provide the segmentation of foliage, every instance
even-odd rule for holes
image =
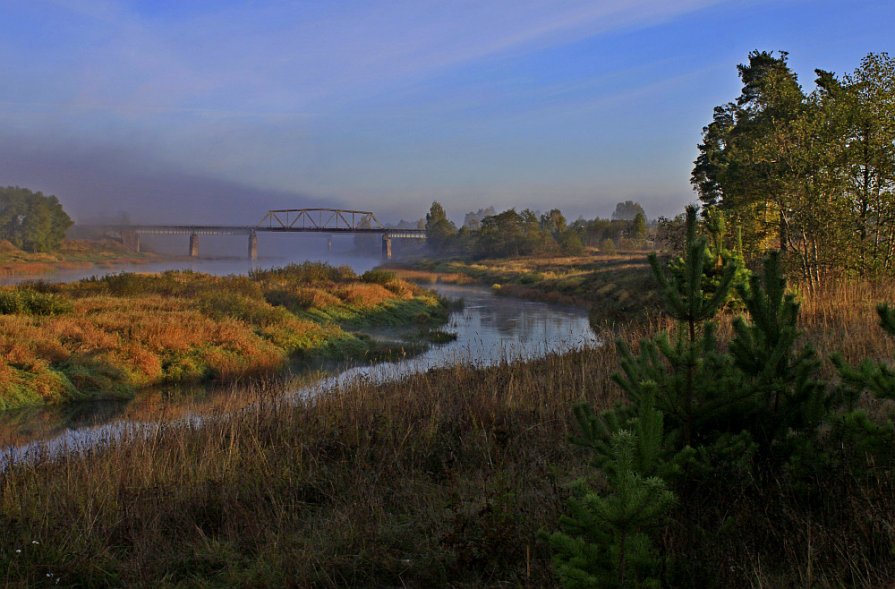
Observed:
[[[386,285],[396,280],[397,276],[394,272],[380,269],[374,269],[366,272],[360,277],[363,282]]]
[[[73,306],[69,301],[58,295],[24,288],[6,289],[0,290],[0,314],[52,315],[67,313],[73,311]]]
[[[513,208],[498,213],[491,207],[467,214],[464,224],[459,230],[448,220],[443,205],[434,202],[427,217],[428,242],[430,251],[444,257],[460,256],[477,259],[562,254],[576,256],[582,254],[588,246],[600,246],[602,250],[610,242],[628,247],[644,247],[650,234],[650,227],[639,203],[630,201],[618,204],[622,212],[611,220],[597,218],[592,220],[579,219],[570,224],[559,209],[553,209],[541,214],[529,209],[518,211]]]
[[[734,336],[730,342],[730,352],[736,365],[746,378],[745,389],[750,395],[752,405],[740,415],[745,421],[752,421],[751,434],[766,448],[786,434],[814,431],[828,412],[828,398],[824,385],[818,378],[820,363],[810,345],[798,349],[798,327],[799,305],[793,293],[787,293],[778,254],[774,251],[765,261],[762,276],[752,276],[748,285],[738,285],[739,291],[748,311],[750,323],[740,317],[733,320]]]
[[[672,218],[660,217],[657,220],[656,240],[660,248],[678,254],[683,252],[686,241],[686,228],[685,213],[682,213]]]
[[[737,398],[724,398],[723,394],[731,389],[718,390],[715,385],[729,371],[726,359],[715,351],[714,325],[709,322],[727,300],[737,273],[737,263],[731,260],[725,260],[716,281],[706,274],[715,268],[705,238],[696,236],[696,210],[691,206],[687,212],[688,237],[685,256],[663,269],[654,253],[649,259],[667,313],[677,321],[679,326],[672,340],[666,333],[643,343],[638,357],[623,345],[621,349],[623,376],[619,375],[617,381],[636,403],[647,393],[644,388],[649,382],[649,389],[656,385],[656,402],[659,409],[670,418],[680,434],[683,445],[693,445],[695,433],[694,429],[714,419],[718,411],[727,409]]]
[[[661,446],[660,437],[648,439],[629,430],[618,430],[609,437],[607,452],[602,463],[607,473],[610,491],[600,496],[581,481],[577,489],[579,495],[569,500],[570,514],[559,519],[562,532],[555,532],[549,538],[554,553],[553,560],[556,571],[564,587],[572,588],[625,587],[658,587],[659,559],[647,532],[659,524],[674,501],[674,494],[667,490],[665,481],[655,476],[645,476],[642,457]],[[658,424],[647,429],[656,436],[661,436],[661,415],[656,411]]]
[[[479,256],[507,257],[533,254],[537,251],[542,242],[541,226],[537,217],[534,212],[527,209],[519,213],[514,209],[510,209],[501,213],[484,219],[479,233],[476,247]]]
[[[429,211],[426,216],[426,223],[425,227],[427,236],[427,245],[433,250],[437,252],[442,251],[448,246],[452,237],[456,235],[457,229],[454,223],[448,219],[443,207],[438,201],[432,203]]]
[[[0,188],[0,239],[6,239],[20,249],[30,252],[48,252],[58,248],[65,236],[66,232],[73,222],[63,209],[56,196],[48,195],[18,187]]]
[[[638,211],[635,215],[632,221],[632,225],[631,234],[634,239],[645,239],[647,235],[647,228],[646,217],[642,211]]]
[[[750,52],[747,63],[738,67],[743,86],[740,96],[733,102],[716,107],[712,122],[703,129],[703,138],[692,174],[692,182],[705,206],[726,211],[742,231],[745,256],[755,260],[770,248],[779,248],[809,288],[817,288],[833,271],[871,276],[891,274],[895,260],[895,86],[895,61],[886,54],[868,54],[853,73],[838,79],[833,73],[816,69],[815,89],[806,95],[789,65],[787,53]]]
[[[706,553],[732,533],[749,537],[754,551],[767,541],[767,529],[754,535],[743,520],[735,524],[727,518],[732,509],[762,511],[810,520],[822,508],[827,522],[834,520],[843,500],[865,500],[874,493],[866,487],[895,477],[895,427],[886,411],[875,414],[853,407],[858,392],[871,391],[878,400],[893,398],[895,373],[889,364],[869,360],[854,369],[840,357],[836,359],[846,394],[837,394],[838,384],[825,379],[821,361],[811,346],[800,343],[799,302],[786,288],[780,253],[768,254],[760,272],[736,284],[738,261],[727,259],[712,280],[714,249],[723,249],[720,238],[713,245],[697,234],[695,207],[687,211],[685,256],[662,266],[654,255],[650,259],[666,311],[675,321],[675,328],[642,341],[636,355],[625,341],[618,342],[621,370],[612,377],[625,393],[630,404],[597,415],[588,407],[576,407],[574,414],[581,434],[572,441],[591,449],[598,458],[593,462],[606,476],[607,490],[600,494],[583,485],[569,503],[569,515],[561,521],[562,531],[551,535],[555,570],[565,587],[620,586],[625,578],[634,586],[699,586],[712,572],[702,568]],[[716,319],[732,289],[737,291],[747,316],[732,319],[732,338],[719,342]],[[617,521],[606,516],[612,509],[638,504],[638,513],[651,516],[643,529],[618,530]],[[637,534],[641,568],[621,555],[626,533]],[[884,331],[895,336],[895,310],[883,304],[877,309]],[[723,233],[723,217],[709,217],[705,222],[713,239]],[[649,493],[643,485],[648,476],[659,477]],[[655,549],[658,538],[665,538],[664,553]],[[679,497],[673,511],[668,512],[673,496]],[[891,545],[891,533],[879,541]],[[638,522],[628,514],[627,523]]]
[[[616,207],[612,215],[612,221],[634,221],[639,214],[645,219],[645,216],[643,208],[640,204],[634,201],[629,200],[627,201],[617,203]]]

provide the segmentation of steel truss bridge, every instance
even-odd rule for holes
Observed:
[[[275,233],[321,233],[329,235],[328,246],[332,247],[331,235],[341,233],[382,235],[382,254],[385,259],[391,258],[392,239],[426,239],[425,229],[400,229],[385,227],[376,218],[373,212],[347,209],[304,208],[269,210],[256,225],[203,225],[199,224],[181,225],[176,224],[166,225],[88,225],[83,228],[118,233],[123,242],[140,251],[140,235],[189,235],[189,256],[199,257],[199,235],[248,235],[248,257],[254,261],[258,256],[258,245],[257,236],[258,232]]]

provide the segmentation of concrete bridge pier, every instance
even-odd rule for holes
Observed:
[[[385,260],[390,260],[392,256],[392,242],[391,238],[387,235],[383,233],[382,242],[382,258]]]
[[[199,257],[199,239],[198,234],[194,233],[190,233],[189,249],[189,253],[190,257],[197,258]]]
[[[120,238],[123,245],[132,249],[139,254],[141,250],[140,234],[134,231],[126,230],[122,230],[120,233]]]
[[[257,234],[255,231],[251,231],[249,235],[248,246],[248,256],[249,260],[253,261],[257,260],[258,256],[258,243]]]

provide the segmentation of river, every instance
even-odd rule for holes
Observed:
[[[487,366],[598,345],[598,341],[590,327],[586,312],[580,309],[497,296],[486,287],[446,285],[437,284],[428,286],[449,298],[463,300],[463,307],[451,313],[446,330],[457,335],[454,341],[433,346],[422,354],[397,361],[369,365],[332,367],[328,371],[299,374],[286,385],[281,385],[271,394],[297,399],[325,393],[356,379],[378,382],[400,378],[406,375],[460,362],[478,366]],[[187,390],[161,387],[139,393],[131,400],[78,402],[60,406],[37,407],[0,412],[0,465],[41,455],[51,456],[95,446],[133,430],[154,431],[166,423],[200,423],[207,415],[239,408],[239,399],[252,396],[240,393],[240,386],[232,385],[225,387],[206,387]]]

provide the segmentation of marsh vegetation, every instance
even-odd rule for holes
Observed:
[[[120,274],[62,284],[35,282],[0,289],[0,349],[4,355],[0,372],[0,406],[6,408],[35,404],[127,396],[148,385],[206,381],[228,381],[279,370],[296,361],[383,357],[394,351],[424,347],[432,329],[446,320],[448,312],[444,302],[433,294],[384,272],[370,272],[358,277],[350,268],[309,263],[253,272],[250,276],[214,276],[191,272],[166,272],[158,275]],[[384,328],[401,331],[411,339],[402,341],[399,332],[386,343],[365,332]]]

